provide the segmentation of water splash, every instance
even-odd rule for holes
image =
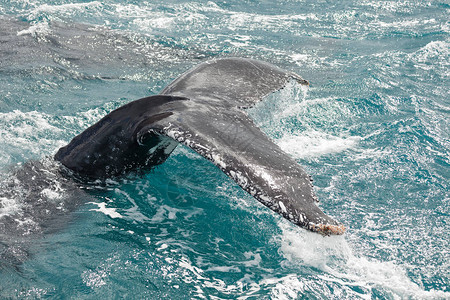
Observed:
[[[411,280],[408,275],[406,270],[400,265],[393,261],[384,261],[355,254],[355,251],[349,243],[346,236],[338,236],[322,237],[304,230],[298,229],[285,222],[280,222],[279,225],[282,231],[280,251],[288,263],[304,267],[311,267],[325,272],[316,276],[328,284],[336,284],[357,296],[366,299],[371,299],[373,294],[382,294],[386,297],[403,298],[413,298],[434,299],[450,297],[450,293],[439,291],[427,291]]]

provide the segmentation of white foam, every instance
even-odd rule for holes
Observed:
[[[384,2],[376,1],[366,0],[361,2],[363,3],[363,4],[377,10],[381,12],[385,11],[392,12],[398,12],[405,8],[409,9],[409,2],[407,1],[382,1]],[[415,3],[419,3],[421,2],[417,2]]]
[[[4,217],[5,216],[12,215],[21,211],[21,204],[16,199],[12,199],[4,197],[0,197],[0,218]]]
[[[182,215],[183,219],[187,220],[191,218],[192,216],[196,215],[201,214],[203,210],[199,208],[189,209],[180,209],[168,206],[169,205],[162,205],[158,206],[157,210],[154,216],[150,219],[148,219],[152,222],[159,223],[166,220],[176,220],[178,215]]]
[[[351,149],[356,147],[361,138],[357,136],[342,136],[340,137],[314,130],[310,130],[299,134],[287,134],[277,141],[277,143],[283,150],[297,158],[304,158],[325,155],[325,154],[336,153]]]
[[[263,101],[259,102],[252,109],[246,110],[259,126],[268,126],[268,124],[273,131],[282,131],[286,126],[283,120],[288,117],[297,117],[304,112],[305,106],[316,103],[315,102],[305,101],[308,91],[308,87],[300,84],[293,80],[290,80],[283,89],[271,94]]]
[[[196,24],[208,18],[205,15],[201,14],[198,9],[192,9],[189,4],[183,5],[174,5],[170,7],[173,8],[173,12],[161,12],[153,5],[147,2],[146,5],[122,4],[115,4],[113,5],[115,12],[120,18],[133,19],[132,23],[142,30],[146,31],[150,31],[153,29],[170,29],[182,24],[183,28],[187,28],[192,24]]]
[[[162,17],[150,18],[136,19],[132,22],[141,28],[150,29],[156,28],[159,29],[167,29],[173,26],[175,19],[174,17],[160,16]]]
[[[190,271],[194,275],[197,280],[202,279],[206,279],[203,275],[203,270],[195,266],[193,266],[189,259],[187,257],[183,256],[178,263],[178,264],[180,267]],[[188,282],[190,281],[188,278],[188,280],[184,282]]]
[[[129,208],[124,210],[123,215],[124,215],[128,218],[130,218],[135,221],[142,222],[144,222],[150,220],[149,218],[140,212],[140,208],[139,207],[133,198],[126,192],[118,188],[114,188],[115,193],[119,194],[123,197],[127,198],[127,199],[132,205],[133,206]],[[153,198],[149,198],[149,200],[155,199]]]
[[[117,208],[108,207],[107,209],[106,204],[105,202],[98,203],[96,202],[91,202],[89,203],[94,204],[98,206],[98,209],[89,209],[92,211],[97,211],[102,213],[112,218],[123,218],[123,216],[117,212],[116,211]]]
[[[74,125],[79,129],[76,133],[74,130],[73,134],[77,134],[79,130],[83,130],[87,127],[98,121],[103,117],[109,112],[117,108],[122,104],[125,104],[125,102],[115,103],[117,102],[109,102],[100,107],[77,113],[75,116],[60,116],[60,119],[63,119],[66,124],[66,126],[70,124],[70,125]]]
[[[17,36],[28,35],[30,35],[34,37],[38,37],[37,36],[49,34],[51,31],[48,23],[37,23],[32,25],[28,28],[17,32]]]
[[[286,259],[290,263],[313,267],[323,271],[325,274],[317,276],[321,279],[330,282],[336,282],[345,287],[347,286],[349,292],[356,293],[355,296],[371,299],[371,288],[381,288],[391,292],[394,297],[407,298],[415,297],[424,298],[446,298],[450,297],[450,293],[439,291],[425,291],[418,285],[411,281],[403,267],[391,261],[386,262],[355,255],[346,240],[345,236],[337,236],[325,237],[294,227],[286,222],[280,221],[279,225],[283,231],[281,243],[281,253]],[[367,294],[360,294],[351,289],[354,286],[359,286],[363,291],[367,291]]]
[[[85,285],[92,288],[97,288],[105,285],[108,277],[110,276],[111,270],[118,261],[117,255],[113,255],[113,256],[106,259],[106,261],[98,266],[93,270],[89,270],[82,272],[81,276]]]
[[[377,21],[370,24],[376,27],[389,28],[395,28],[395,29],[412,27],[419,26],[423,26],[424,24],[428,24],[432,23],[434,24],[438,22],[434,19],[424,20],[420,20],[417,19],[413,20],[409,20],[407,21],[405,20],[393,22],[389,22],[389,23],[381,21]]]
[[[246,252],[244,252],[244,257],[249,260],[242,262],[243,265],[247,267],[255,266],[259,266],[262,260],[262,259],[259,253],[254,253],[250,251]],[[253,259],[250,258],[254,257],[253,258]]]
[[[291,57],[295,62],[303,62],[307,61],[308,57],[309,56],[305,54],[301,54],[295,53],[297,54],[292,54]]]
[[[93,1],[86,3],[71,3],[58,5],[42,4],[30,11],[28,15],[28,20],[34,20],[39,19],[39,17],[50,15],[54,16],[59,15],[66,16],[70,16],[74,14],[74,12],[83,12],[89,9],[89,10],[96,9],[100,10],[103,6],[101,2],[97,1]]]
[[[270,15],[266,15],[242,12],[223,10],[222,23],[231,30],[236,30],[239,28],[245,28],[248,30],[254,30],[262,27],[267,28],[271,28],[275,30],[279,30],[281,28],[294,28],[298,30],[298,21],[302,21],[310,19],[317,19],[317,16],[313,14],[295,15],[286,14]]]
[[[17,130],[21,135],[34,134],[37,132],[42,132],[47,130],[56,131],[60,131],[62,130],[54,126],[49,123],[50,116],[44,113],[39,112],[35,111],[27,112],[22,112],[18,110],[13,111],[8,113],[0,113],[0,120],[4,123],[8,124],[9,123],[21,121],[21,126]],[[8,129],[13,129],[12,126]],[[19,126],[14,125],[15,128]]]
[[[450,43],[446,41],[432,41],[426,45],[415,52],[408,55],[411,59],[417,63],[423,64],[424,63],[428,63],[436,59],[441,62],[438,64],[433,64],[427,67],[431,68],[436,67],[444,67],[444,66],[448,67],[450,64],[448,58],[450,54]],[[450,71],[447,71],[446,75],[448,75]]]
[[[318,19],[315,14],[299,14],[295,15],[287,14],[282,14],[274,15],[270,14],[264,15],[239,11],[235,11],[223,8],[211,1],[204,3],[191,2],[179,4],[166,4],[170,11],[161,12],[157,5],[150,3],[143,3],[139,5],[131,4],[111,4],[115,11],[113,13],[123,19],[133,19],[132,24],[145,31],[150,31],[153,29],[163,29],[183,28],[183,30],[189,30],[190,28],[201,29],[214,18],[216,24],[221,24],[221,28],[227,28],[233,31],[243,28],[247,30],[256,30],[262,27],[277,30],[289,28],[299,31],[298,23]],[[247,47],[252,45],[238,36],[225,40],[236,47]],[[208,38],[213,39],[218,35],[216,34],[209,34]]]
[[[158,223],[165,220],[166,218],[170,220],[173,220],[177,218],[177,213],[178,213],[182,210],[174,208],[167,205],[162,205],[160,206],[159,206],[156,213],[155,214],[151,219],[152,222]]]
[[[279,300],[298,299],[299,295],[303,294],[305,287],[305,283],[300,280],[295,274],[290,274],[279,278],[268,278],[261,281],[259,285],[264,285],[275,286],[271,290],[271,298]]]
[[[48,135],[59,134],[63,131],[61,129],[51,124],[52,120],[51,116],[44,113],[34,111],[28,112],[22,112],[17,110],[7,113],[0,113],[0,139],[2,142],[1,148],[3,148],[1,161],[5,164],[11,164],[13,161],[12,156],[17,157],[18,152],[27,158],[31,156],[40,156],[44,153],[50,152],[59,146],[61,146],[64,142]],[[11,150],[11,154],[7,153]]]
[[[54,200],[63,198],[60,192],[61,191],[53,190],[48,188],[41,190],[41,194],[47,198]]]
[[[102,286],[106,284],[105,277],[107,277],[107,273],[103,271],[84,271],[82,275],[83,281],[88,287],[97,288]]]
[[[31,157],[41,157],[48,154],[65,145],[68,142],[57,138],[71,131],[73,135],[77,134],[82,129],[84,129],[102,117],[109,110],[116,107],[114,103],[108,103],[103,107],[80,113],[75,116],[63,116],[56,118],[50,115],[40,112],[34,111],[24,112],[17,110],[5,113],[0,113],[0,138],[3,142],[0,148],[2,151],[0,158],[0,164],[3,166],[12,164],[20,159],[18,155],[22,155],[22,159],[28,159]],[[63,130],[62,128],[68,128]]]
[[[241,272],[241,270],[237,267],[231,266],[215,266],[207,269],[206,272],[219,272],[228,273],[237,272]]]

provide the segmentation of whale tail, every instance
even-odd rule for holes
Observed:
[[[212,162],[240,186],[263,204],[292,222],[306,229],[324,234],[342,234],[345,230],[344,226],[322,212],[316,205],[317,199],[314,192],[310,177],[297,162],[284,152],[261,131],[247,115],[243,109],[252,106],[267,95],[284,87],[289,80],[295,80],[302,84],[309,84],[299,76],[285,71],[269,64],[254,60],[238,58],[229,58],[206,62],[183,74],[166,87],[161,94],[134,101],[112,112],[75,138],[66,146],[60,149],[55,156],[61,163],[80,174],[93,178],[101,178],[120,175],[137,168],[150,167],[163,163],[179,142]]]

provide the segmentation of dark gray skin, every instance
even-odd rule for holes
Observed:
[[[332,234],[343,234],[345,230],[344,226],[323,213],[316,205],[317,199],[314,193],[310,177],[297,162],[284,152],[261,131],[246,114],[244,108],[251,107],[265,96],[284,87],[287,82],[293,79],[302,84],[309,84],[299,76],[263,62],[240,58],[226,58],[203,63],[177,78],[158,95],[136,100],[112,112],[72,140],[69,144],[57,152],[54,158],[78,174],[91,179],[119,176],[136,169],[149,168],[164,162],[179,142],[184,144],[212,162],[244,189],[266,206],[301,227],[327,235]]]

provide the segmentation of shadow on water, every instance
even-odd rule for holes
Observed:
[[[29,257],[29,246],[45,236],[56,232],[71,222],[71,212],[75,211],[78,207],[89,200],[91,196],[83,190],[82,185],[72,178],[68,171],[52,159],[48,158],[40,161],[29,161],[19,166],[14,166],[6,178],[0,182],[0,235],[1,239],[0,260],[2,265],[18,265]]]
[[[73,102],[73,93],[78,94],[84,90],[90,90],[94,95],[99,85],[110,85],[102,94],[92,98],[90,103],[101,105],[105,99],[117,98],[118,93],[129,96],[133,100],[146,95],[158,92],[170,79],[175,70],[183,70],[191,66],[192,62],[216,56],[216,54],[194,46],[187,48],[180,45],[166,42],[164,37],[127,31],[114,30],[103,26],[57,21],[30,23],[7,17],[0,17],[0,82],[4,99],[0,103],[0,111],[10,111],[16,109],[24,111],[33,110],[39,107],[41,111],[53,112],[57,108],[60,115],[62,111],[78,108],[84,103]],[[22,86],[22,94],[17,94],[16,86]],[[130,82],[136,83],[132,88],[126,85]],[[136,93],[136,84],[139,86],[140,91]]]

